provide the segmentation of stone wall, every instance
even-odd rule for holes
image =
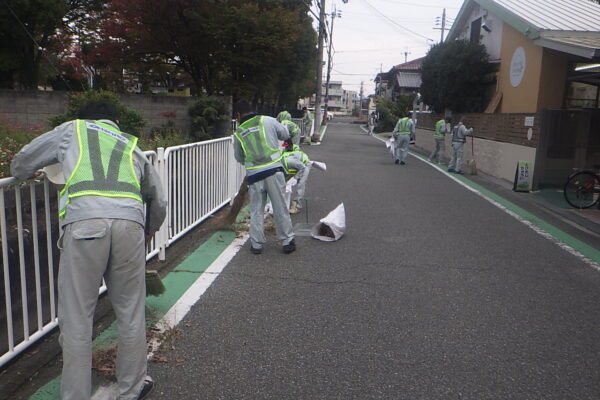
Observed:
[[[67,92],[39,91],[24,91],[0,90],[0,114],[9,119],[28,127],[39,125],[49,128],[48,121],[50,117],[66,112]],[[144,132],[148,132],[154,127],[158,127],[170,120],[167,115],[175,114],[174,122],[176,127],[187,134],[191,127],[191,119],[188,114],[189,105],[194,101],[193,97],[162,96],[158,95],[127,94],[121,94],[120,99],[127,106],[141,114],[146,122]]]

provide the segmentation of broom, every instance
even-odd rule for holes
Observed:
[[[474,138],[472,135],[471,139],[472,145],[472,159],[468,160],[467,163],[468,168],[469,166],[469,171],[470,175],[477,175],[477,169],[476,162],[474,158]]]
[[[159,274],[157,270],[146,270],[145,274],[146,296],[159,296],[164,293],[166,289],[160,278]],[[147,203],[146,208],[146,222],[145,233],[147,238],[146,243],[149,243],[152,237],[150,235],[148,231],[150,218],[149,211],[149,206]]]
[[[238,215],[245,203],[247,198],[248,190],[247,178],[245,177],[242,181],[237,194],[233,200],[229,212],[222,216],[215,218],[216,228],[219,229],[232,229],[232,227],[235,223]]]

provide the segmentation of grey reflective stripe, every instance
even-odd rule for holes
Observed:
[[[104,179],[103,167],[101,157],[101,150],[99,142],[99,138],[97,134],[91,134],[91,131],[89,127],[86,130],[88,145],[88,151],[92,168],[92,171],[95,181],[99,181]]]
[[[130,192],[135,194],[139,194],[139,190],[136,186],[126,182],[112,181],[105,179],[101,180],[89,181],[83,181],[73,184],[70,188],[70,193],[74,195],[79,192],[88,191],[104,191],[111,192],[109,191]]]

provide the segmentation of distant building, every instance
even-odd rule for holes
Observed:
[[[375,81],[376,86],[375,90],[375,94],[395,101],[399,96],[417,93],[421,85],[421,66],[423,58],[419,58],[408,62],[394,66],[388,72],[376,74]]]
[[[329,88],[326,98],[326,88],[325,83],[322,84],[321,93],[323,105],[327,102],[328,110],[331,112],[345,114],[350,114],[354,108],[356,108],[359,100],[357,92],[343,89],[343,81],[330,81]],[[315,94],[309,98],[301,99],[299,102],[299,107],[307,106],[309,108],[314,108],[315,104]]]

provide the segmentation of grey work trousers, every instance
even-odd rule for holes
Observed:
[[[448,169],[453,169],[458,172],[461,171],[462,160],[464,153],[464,143],[458,142],[452,142],[453,153],[450,161],[448,165]]]
[[[445,156],[445,139],[443,138],[434,138],[435,142],[435,146],[432,152],[429,157],[429,161],[434,162],[437,156],[438,163],[442,163],[443,160]]]
[[[60,242],[61,252],[58,282],[58,320],[60,329],[59,341],[63,350],[63,365],[61,383],[61,400],[89,400],[91,395],[92,333],[94,312],[97,302],[99,288],[104,277],[108,290],[108,295],[117,319],[119,340],[116,364],[116,373],[120,400],[138,399],[147,370],[147,353],[145,315],[145,260],[144,229],[140,224],[132,221],[113,219],[90,219],[74,222],[65,226]]]
[[[404,134],[400,135],[396,135],[394,145],[395,143],[394,155],[396,160],[404,162],[409,152],[410,136],[409,134]]]
[[[298,209],[302,209],[302,203],[301,201],[304,197],[306,189],[306,185],[309,174],[310,174],[311,166],[310,164],[306,165],[304,169],[295,176],[298,182],[295,188],[295,193],[292,197],[293,200],[296,201],[296,205]]]
[[[249,185],[249,189],[251,209],[250,234],[251,245],[259,250],[266,241],[264,230],[264,211],[267,201],[267,195],[270,200],[273,208],[273,215],[278,239],[282,241],[282,245],[288,245],[294,238],[293,229],[289,212],[284,196],[285,186],[285,181],[283,172],[279,171],[273,175]]]

